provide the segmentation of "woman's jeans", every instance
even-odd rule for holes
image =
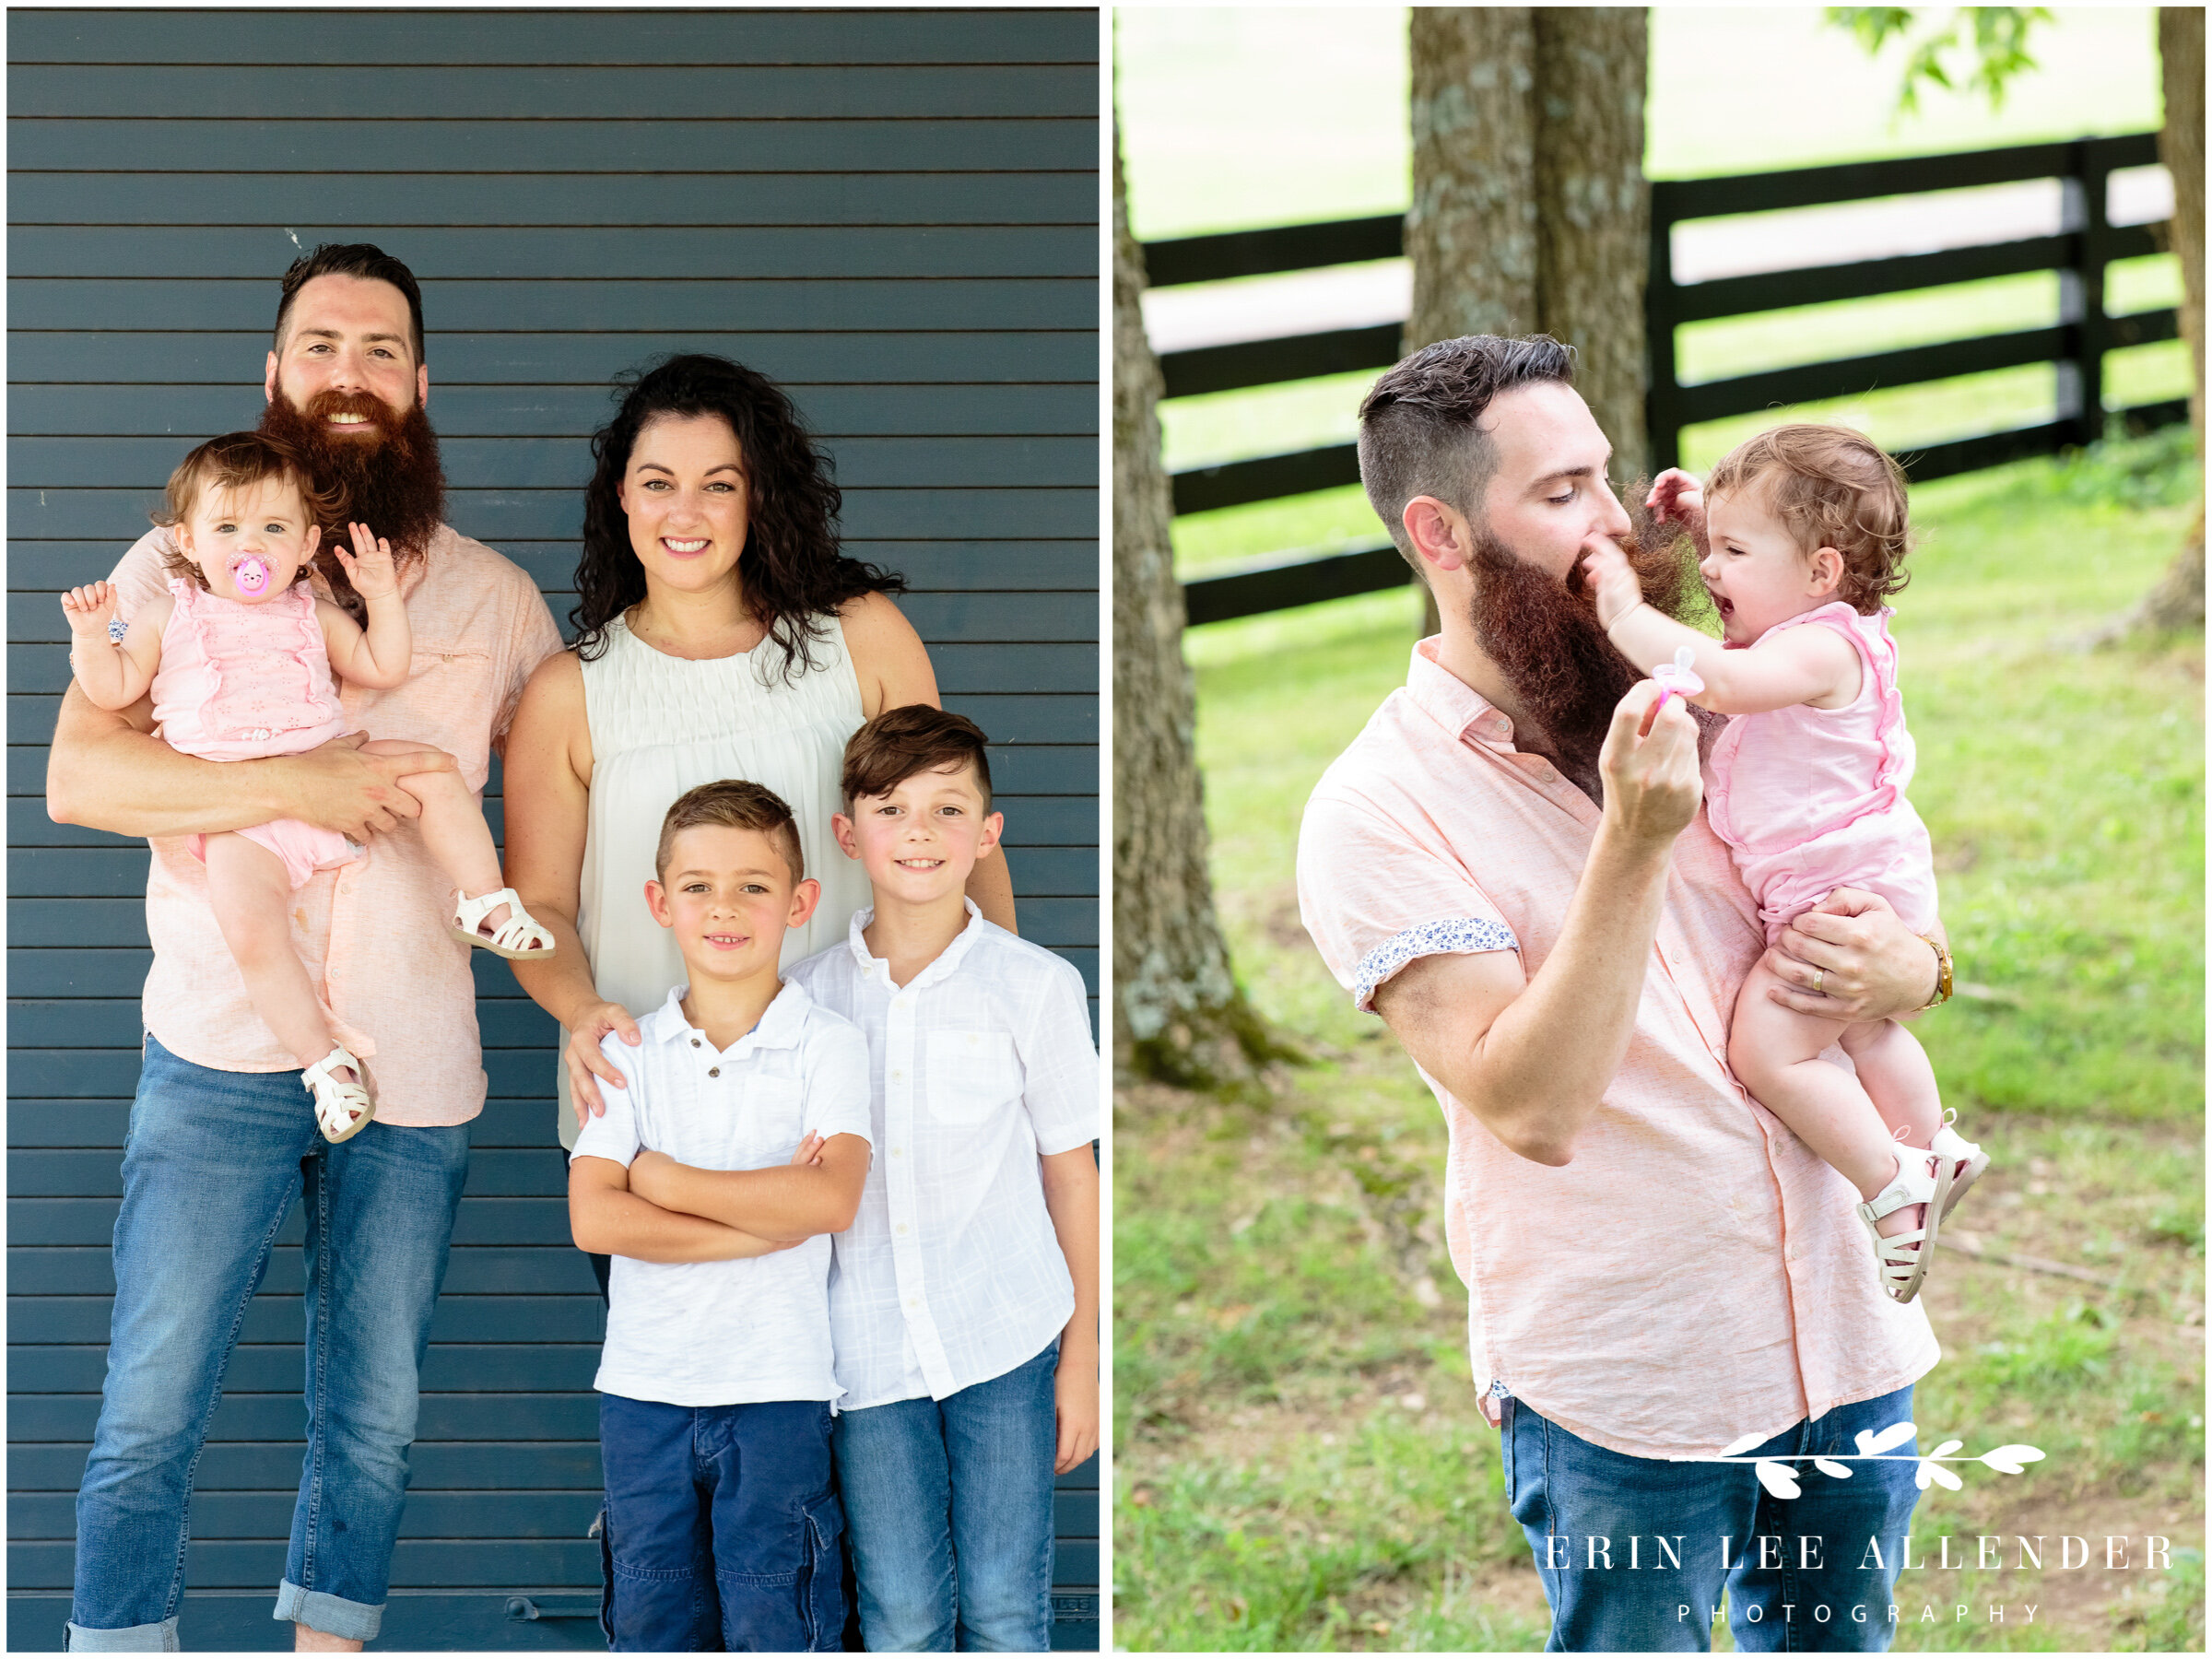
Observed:
[[[1750,1464],[1683,1463],[1631,1457],[1602,1449],[1547,1421],[1519,1400],[1501,1401],[1505,1483],[1512,1513],[1526,1532],[1554,1618],[1547,1652],[1707,1651],[1712,1618],[1725,1588],[1730,1628],[1738,1651],[1888,1651],[1894,1635],[1889,1603],[1918,1491],[1913,1441],[1887,1449],[1898,1461],[1852,1461],[1848,1479],[1818,1473],[1809,1462],[1785,1464],[1802,1484],[1799,1498],[1780,1500],[1762,1488]],[[1756,1449],[1760,1455],[1856,1455],[1854,1434],[1912,1420],[1912,1390],[1909,1387],[1796,1425]],[[1716,1421],[1716,1450],[1728,1427]]]
[[[856,1579],[863,1638],[871,1651],[972,1651],[1042,1652],[1049,1647],[1053,1534],[1053,1498],[1057,1441],[1054,1389],[1057,1338],[1043,1352],[1013,1371],[937,1400],[922,1397],[842,1413],[836,1421],[836,1456]]]
[[[468,1163],[467,1127],[368,1127],[337,1147],[322,1140],[298,1071],[257,1074],[207,1070],[172,1055],[149,1035],[124,1150],[123,1200],[112,1240],[116,1290],[102,1408],[78,1499],[75,1590],[68,1637],[73,1651],[176,1651],[193,1477],[242,1323],[295,1195],[304,1200],[306,1456],[275,1618],[366,1641],[379,1630],[418,1417],[418,1377]]]

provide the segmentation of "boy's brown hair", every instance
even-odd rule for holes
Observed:
[[[1830,546],[1841,555],[1845,568],[1835,595],[1865,616],[1877,613],[1887,596],[1906,587],[1910,575],[1901,568],[1910,547],[1906,480],[1896,461],[1863,435],[1841,426],[1792,424],[1763,432],[1730,453],[1713,469],[1703,485],[1706,497],[1756,488],[1806,552]]]
[[[794,887],[806,878],[804,855],[792,811],[780,795],[751,781],[724,779],[697,786],[677,798],[665,817],[654,857],[656,878],[665,881],[675,836],[687,828],[714,826],[749,830],[763,833],[787,863]]]
[[[305,526],[331,521],[343,507],[335,493],[319,490],[308,467],[290,444],[255,431],[237,431],[211,439],[192,451],[170,476],[163,505],[149,515],[156,525],[171,529],[186,522],[206,489],[242,490],[274,478],[287,479],[299,490],[305,512]],[[208,585],[203,574],[178,547],[164,555],[164,568],[171,574],[188,578],[205,590]],[[313,562],[303,561],[294,577],[295,582],[307,579]]]
[[[855,732],[845,747],[841,784],[844,808],[849,815],[856,799],[888,794],[900,782],[916,774],[961,762],[971,764],[985,812],[990,810],[993,792],[986,752],[987,738],[976,724],[964,717],[923,703],[885,710]]]

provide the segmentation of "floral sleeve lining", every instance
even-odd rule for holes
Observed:
[[[1477,918],[1458,918],[1429,922],[1398,933],[1362,957],[1355,968],[1353,992],[1357,1008],[1372,1013],[1372,998],[1377,989],[1407,963],[1424,956],[1446,954],[1466,954],[1518,949],[1518,942],[1511,930],[1493,921]]]

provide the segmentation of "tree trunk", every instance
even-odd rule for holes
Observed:
[[[1164,382],[1144,330],[1140,301],[1146,285],[1141,251],[1129,231],[1117,125],[1114,159],[1113,559],[1113,1043],[1117,1065],[1131,1073],[1198,1088],[1248,1086],[1259,1063],[1278,1051],[1236,984],[1215,914],[1207,862],[1208,841],[1194,747],[1194,703],[1191,677],[1181,652],[1185,606],[1172,566],[1171,491],[1161,458],[1157,406]]]
[[[1624,485],[1649,465],[1644,407],[1647,368],[1642,301],[1648,270],[1649,189],[1641,172],[1649,18],[1642,7],[1414,7],[1409,18],[1413,188],[1404,242],[1414,267],[1413,302],[1401,349],[1475,333],[1514,335],[1546,332],[1577,349],[1576,386],[1614,447],[1614,480]],[[1431,595],[1424,630],[1437,625]]]
[[[2190,353],[2192,373],[2189,409],[2198,456],[2204,454],[2204,266],[2205,12],[2200,6],[2159,7],[2158,22],[2165,109],[2159,149],[2173,181],[2174,201],[2170,243],[2180,258],[2183,292],[2179,312],[2181,332]],[[2180,551],[2158,585],[2140,605],[2134,621],[2158,630],[2200,629],[2206,618],[2204,514],[2201,506]]]
[[[1613,447],[1612,479],[1624,487],[1649,466],[1644,406],[1647,374],[1644,297],[1649,262],[1650,191],[1641,169],[1645,141],[1648,15],[1643,8],[1561,6],[1535,10],[1536,83],[1535,197],[1539,235],[1536,328],[1577,348],[1576,385]]]

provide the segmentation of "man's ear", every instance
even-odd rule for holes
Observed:
[[[1468,563],[1472,549],[1471,531],[1465,517],[1454,508],[1432,496],[1418,496],[1407,502],[1401,519],[1417,555],[1430,570],[1443,571],[1458,571]]]
[[[418,406],[427,408],[429,383],[426,363],[418,366]]]
[[[277,395],[277,383],[279,359],[276,350],[273,348],[266,355],[265,372],[265,402],[274,403]]]
[[[1837,590],[1845,569],[1844,561],[1839,550],[1831,547],[1821,547],[1810,556],[1810,592],[1817,595],[1830,594]]]

